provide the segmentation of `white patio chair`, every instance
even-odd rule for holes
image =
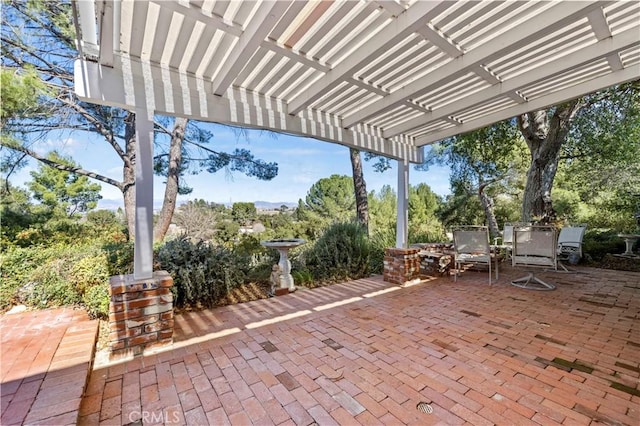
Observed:
[[[456,282],[458,272],[462,264],[476,264],[487,265],[489,269],[489,283],[491,286],[492,268],[492,259],[497,259],[491,252],[491,248],[489,242],[489,235],[487,227],[481,226],[470,226],[466,227],[462,227],[453,230],[454,250],[454,261],[455,265],[454,280]],[[498,278],[498,266],[496,260],[495,267],[496,281]]]
[[[586,229],[587,224],[577,224],[575,225],[566,226],[562,228],[558,237],[557,255],[559,262],[559,266],[565,271],[569,271],[562,263],[563,260],[573,264],[578,262],[582,257],[582,242]]]
[[[510,260],[512,251],[513,241],[513,233],[514,227],[519,226],[524,226],[531,225],[531,223],[523,222],[515,222],[511,223],[509,222],[505,222],[504,225],[501,240],[502,240],[501,244],[497,244],[497,238],[494,244],[497,248],[504,249],[505,253],[505,258]]]
[[[519,267],[526,268],[534,267],[551,268],[557,272],[557,250],[556,229],[551,226],[519,226],[514,228],[514,232],[512,258],[512,265],[515,269]],[[523,288],[537,290],[552,290],[556,288],[555,285],[548,283],[536,276],[533,272],[529,272],[527,276],[512,281],[512,285]]]

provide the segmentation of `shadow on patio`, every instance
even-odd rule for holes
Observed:
[[[640,273],[584,268],[575,274],[546,273],[559,287],[554,292],[535,292],[512,287],[508,281],[522,273],[507,268],[493,287],[486,284],[486,273],[467,271],[455,282],[447,277],[404,288],[387,284],[379,276],[312,290],[301,290],[291,295],[177,316],[175,343],[171,350],[110,365],[96,363],[81,408],[81,424],[180,423],[199,424],[429,424],[433,423],[522,424],[577,423],[637,424],[640,419],[639,363],[640,345]]]

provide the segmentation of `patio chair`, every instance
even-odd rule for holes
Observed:
[[[551,226],[537,226],[531,225],[514,227],[514,231],[512,258],[512,266],[515,268],[528,268],[532,267],[551,268],[557,272],[557,252],[556,229]],[[552,284],[548,283],[536,276],[533,272],[529,272],[527,276],[511,281],[512,285],[523,288],[535,290],[553,290],[557,287]]]
[[[575,225],[566,226],[562,228],[558,237],[557,254],[560,267],[565,271],[570,271],[562,263],[562,261],[566,261],[572,264],[577,264],[582,257],[582,242],[586,229],[587,224],[577,224]]]
[[[462,227],[453,230],[454,250],[454,261],[455,265],[454,280],[456,282],[458,273],[462,264],[487,265],[489,269],[489,283],[491,286],[492,268],[492,260],[498,258],[492,254],[489,242],[489,235],[487,227],[481,226],[470,226],[466,227]],[[496,259],[495,267],[496,281],[498,278],[498,266]]]
[[[501,244],[497,244],[498,237],[494,242],[495,246],[500,249],[504,249],[505,255],[505,259],[510,259],[512,250],[513,242],[513,233],[514,227],[519,226],[524,226],[531,225],[531,223],[525,222],[515,222],[511,223],[505,221],[501,239]]]

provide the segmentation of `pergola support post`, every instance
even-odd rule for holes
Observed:
[[[170,274],[165,271],[153,271],[153,141],[154,131],[153,112],[139,107],[136,111],[136,127],[135,196],[136,200],[134,250],[134,274],[111,277],[109,291],[110,297],[109,320],[109,346],[112,356],[140,355],[153,348],[171,345],[174,325],[173,312],[173,296],[171,290],[173,280]]]
[[[135,171],[135,197],[136,201],[135,220],[134,255],[134,279],[141,280],[151,278],[153,274],[153,148],[153,134],[154,128],[152,112],[148,112],[145,108],[137,108],[136,113],[136,148]]]
[[[398,160],[397,211],[396,238],[396,248],[406,248],[408,239],[408,188],[409,162],[406,160]]]
[[[396,236],[396,248],[385,248],[383,279],[388,282],[403,285],[419,280],[420,266],[419,249],[411,248],[407,248],[408,240],[408,186],[409,164],[408,160],[398,160],[397,213]]]

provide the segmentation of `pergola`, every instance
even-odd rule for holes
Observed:
[[[125,108],[137,112],[135,277],[142,279],[152,276],[152,151],[154,114],[180,116],[204,121],[259,128],[319,139],[387,156],[398,161],[397,248],[407,247],[408,164],[422,162],[424,145],[534,110],[544,108],[610,86],[640,78],[640,1],[438,1],[406,0],[346,1],[88,0],[73,0],[80,56],[75,65],[76,94],[84,101]]]

